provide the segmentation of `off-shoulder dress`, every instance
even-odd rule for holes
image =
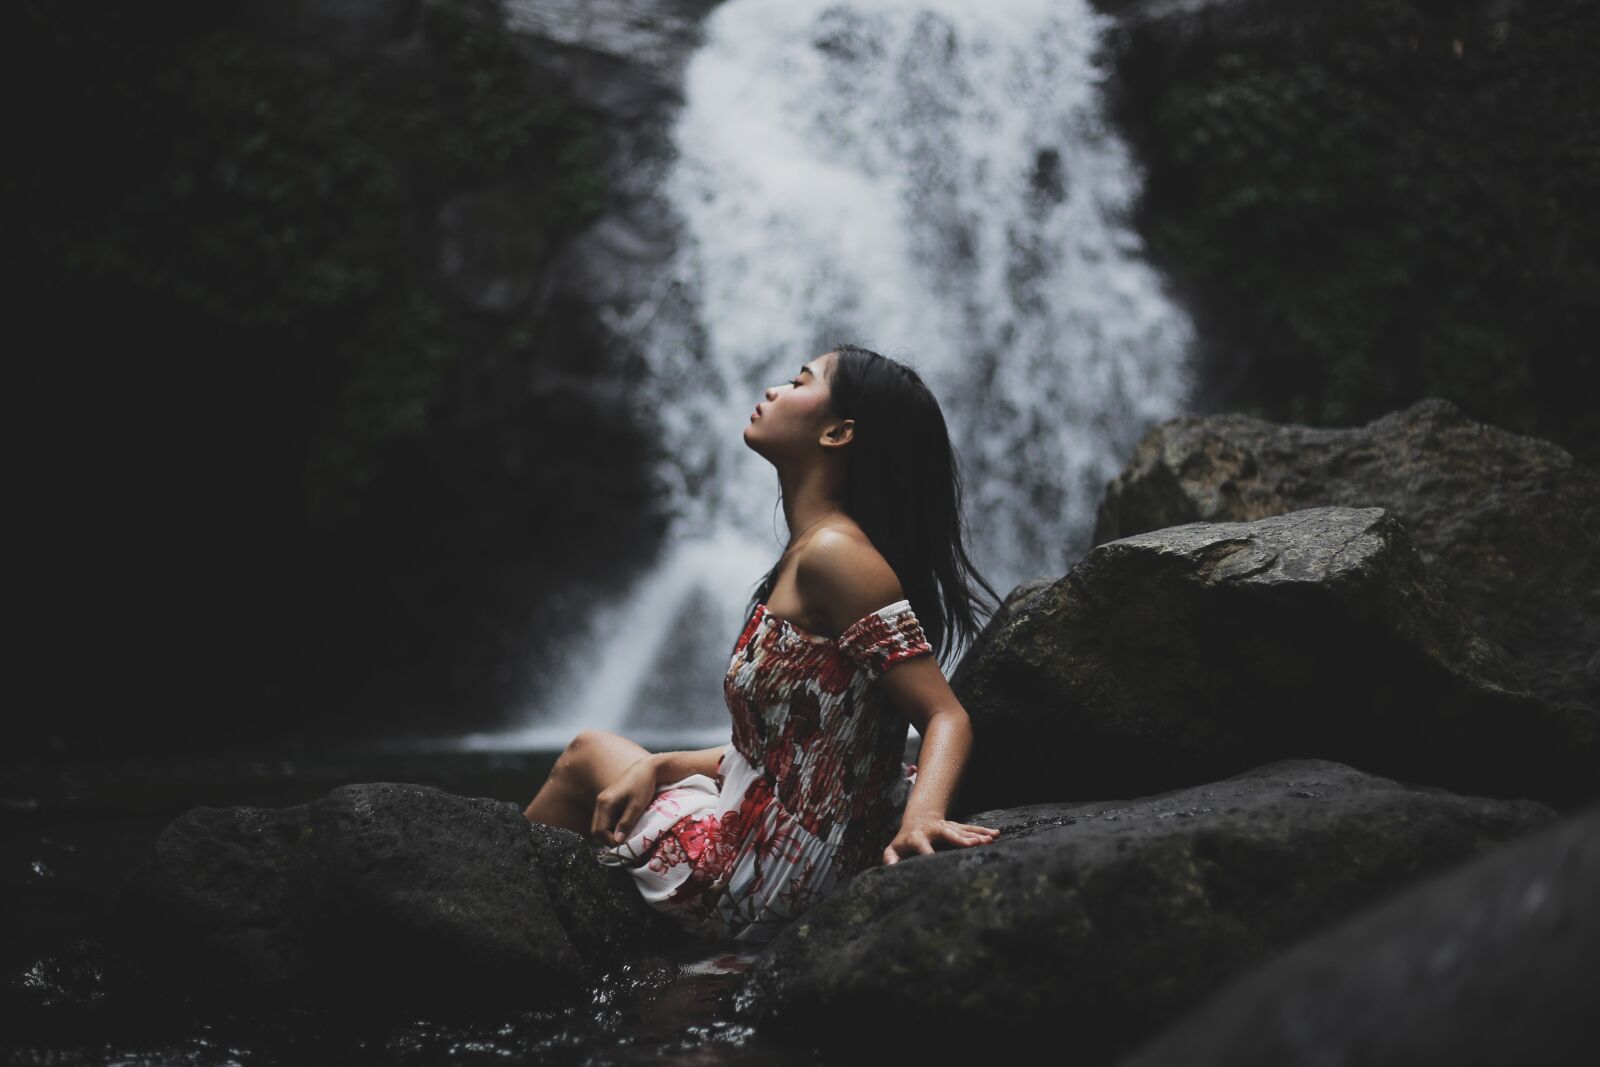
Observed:
[[[934,652],[908,600],[902,599],[866,615],[833,639],[805,632],[757,603],[736,642],[723,685],[733,727],[715,778],[698,773],[661,787],[624,842],[598,850],[600,863],[628,867],[647,903],[677,919],[689,933],[722,940],[763,941],[848,876],[877,863],[894,836],[915,771],[902,761],[908,725],[872,682],[896,662]]]

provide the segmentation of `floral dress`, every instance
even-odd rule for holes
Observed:
[[[878,862],[894,836],[915,771],[902,761],[908,726],[871,683],[894,663],[934,651],[906,599],[868,613],[833,640],[803,631],[757,604],[736,643],[723,685],[733,727],[715,779],[699,773],[661,787],[624,842],[599,850],[600,863],[628,867],[648,904],[675,917],[691,934],[720,939],[764,941],[843,879]]]

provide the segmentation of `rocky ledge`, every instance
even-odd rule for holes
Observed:
[[[104,931],[105,943],[139,963],[156,980],[210,997],[283,1002],[516,1005],[562,1002],[584,993],[586,983],[630,955],[667,942],[676,931],[643,903],[626,872],[599,866],[580,834],[528,822],[514,803],[458,795],[422,785],[369,783],[343,786],[310,803],[281,809],[242,807],[193,809],[163,829],[150,855],[121,888]]]
[[[1432,397],[1361,426],[1334,428],[1282,425],[1235,414],[1170,419],[1148,433],[1124,470],[1108,484],[1098,509],[1095,543],[1183,523],[1246,521],[1316,506],[1384,507],[1404,526],[1430,576],[1463,608],[1474,627],[1507,651],[1530,688],[1552,701],[1600,707],[1600,475],[1551,442],[1510,432],[1473,420],[1448,401]]]
[[[1221,991],[1123,1063],[1123,1067],[1247,1067],[1326,1063],[1496,1065],[1514,1061],[1579,1065],[1600,1059],[1592,1018],[1600,939],[1600,810],[1600,806],[1525,837],[1446,874],[1426,880],[1284,952]]]
[[[1188,523],[1098,544],[1060,580],[1021,594],[965,657],[951,683],[973,720],[977,741],[960,805],[963,810],[1168,789],[1210,781],[1274,759],[1314,756],[1341,760],[1377,773],[1488,795],[1534,797],[1563,808],[1597,795],[1600,771],[1593,713],[1582,706],[1550,703],[1528,691],[1505,652],[1484,638],[1423,565],[1403,525],[1384,508],[1321,507],[1248,522]]]
[[[802,1036],[820,1018],[857,1039],[881,1033],[884,1052],[923,1033],[945,1049],[979,1053],[1003,1033],[1008,1041],[1068,1040],[1074,1059],[1104,1063],[1233,978],[1300,938],[1371,903],[1393,890],[1547,823],[1554,815],[1538,803],[1465,797],[1377,778],[1334,762],[1282,761],[1210,785],[1132,800],[1027,807],[979,814],[971,820],[1004,831],[992,845],[919,857],[864,872],[778,935],[750,972],[738,996],[742,1013]]]

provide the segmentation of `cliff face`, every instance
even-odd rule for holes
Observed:
[[[630,183],[662,149],[661,122],[676,101],[672,81],[707,3],[667,5],[623,42],[658,41],[645,58],[624,60],[611,29],[628,5],[503,5],[496,0],[339,0],[217,6],[177,0],[130,8],[71,1],[12,5],[5,16],[9,59],[32,95],[7,99],[18,164],[8,172],[5,223],[25,257],[16,334],[30,340],[16,375],[24,438],[37,446],[20,494],[37,522],[27,552],[52,561],[29,575],[23,603],[38,625],[36,664],[56,703],[23,728],[47,736],[220,736],[317,724],[318,731],[486,726],[531,696],[529,658],[578,597],[623,580],[613,560],[646,561],[662,528],[649,471],[653,428],[622,384],[628,372],[600,335],[586,278],[612,274],[603,241],[640,194]]]
[[[1095,0],[1120,21],[1105,43],[1115,113],[1140,155],[1148,176],[1138,221],[1151,252],[1192,308],[1203,342],[1204,408],[1317,425],[1350,425],[1430,395],[1452,400],[1472,417],[1553,440],[1590,465],[1600,462],[1600,441],[1586,403],[1600,378],[1591,340],[1600,324],[1600,168],[1593,147],[1600,134],[1600,81],[1588,45],[1600,31],[1600,8],[1575,0],[1536,4],[1499,0],[1446,4],[1399,0]]]

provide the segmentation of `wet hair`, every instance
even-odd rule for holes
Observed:
[[[966,531],[962,508],[962,480],[941,407],[916,371],[896,360],[850,343],[832,347],[837,354],[829,380],[831,414],[854,420],[853,436],[848,445],[843,507],[893,569],[940,662],[947,661],[953,648],[964,647],[981,630],[979,588],[988,595],[987,619],[999,608],[1001,598],[972,564],[965,547]],[[751,610],[770,595],[783,562],[781,558],[761,580],[751,602]]]

